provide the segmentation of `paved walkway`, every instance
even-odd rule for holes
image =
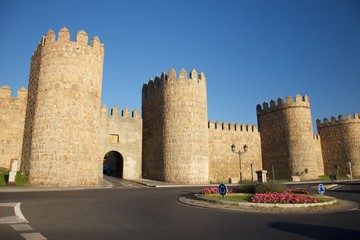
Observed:
[[[79,186],[81,187],[32,187],[34,186],[20,187],[13,186],[5,187],[0,187],[0,192],[28,192],[51,191],[59,191],[80,190],[89,189],[112,188],[118,188],[120,189],[150,187],[158,188],[191,187],[218,187],[219,183],[213,184],[181,184],[169,183],[146,179],[122,179],[111,177],[104,175],[104,179],[99,186],[89,187]],[[349,182],[360,182],[360,179],[350,180],[339,180],[334,182],[330,181],[323,181],[319,180],[315,181],[289,182],[283,182],[283,184],[290,185],[318,184],[322,183],[328,189],[338,186],[336,184],[340,183]],[[239,186],[239,184],[225,184],[228,186]]]

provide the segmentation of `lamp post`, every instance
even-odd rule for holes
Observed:
[[[253,169],[253,161],[251,164],[251,173],[252,185],[254,182]]]
[[[353,179],[352,170],[352,162],[350,161],[347,163],[349,164],[350,178],[351,179]]]
[[[340,165],[338,164],[335,165],[336,171],[336,175],[338,178],[338,176]]]
[[[242,154],[240,150],[237,152],[236,151],[236,145],[234,144],[232,144],[231,147],[232,152],[236,153],[239,155],[240,175],[240,184],[242,184],[242,163],[241,154]],[[243,147],[244,152],[242,153],[246,153],[248,150],[248,146],[245,144]]]

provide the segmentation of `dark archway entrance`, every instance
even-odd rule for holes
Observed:
[[[123,157],[119,152],[115,151],[109,151],[104,157],[103,169],[103,173],[113,177],[122,178],[123,178],[123,165],[124,165],[123,161]]]

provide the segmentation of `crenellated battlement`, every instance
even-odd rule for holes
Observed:
[[[313,134],[313,139],[315,140],[319,140],[320,142],[320,135],[318,134]]]
[[[71,34],[69,30],[65,27],[63,27],[58,33],[58,37],[56,40],[56,36],[54,32],[50,28],[47,33],[42,39],[40,43],[42,45],[50,45],[56,43],[68,43],[72,42],[70,39]],[[83,30],[77,31],[75,43],[78,43],[79,45],[88,46],[96,48],[100,48],[104,46],[105,45],[101,43],[99,38],[98,37],[98,36],[93,37],[90,42],[90,45],[88,45],[88,37],[87,33]]]
[[[214,122],[210,120],[209,122],[208,120],[208,127],[209,129],[234,131],[239,132],[258,132],[257,126],[256,124],[250,125],[252,124],[246,124],[232,123],[222,122],[222,123],[218,121]]]
[[[104,104],[101,108],[101,116],[107,116],[111,118],[120,118],[118,117],[125,119],[141,119],[140,112],[138,109],[136,109],[130,113],[130,110],[127,108],[122,109],[120,115],[120,111],[118,107],[116,106],[112,107],[109,114],[108,111],[108,107],[105,105]]]
[[[83,30],[78,31],[76,35],[75,41],[71,41],[70,38],[71,34],[69,30],[65,27],[58,32],[58,36],[56,40],[55,32],[49,29],[45,36],[43,36],[36,50],[33,55],[36,55],[43,47],[54,48],[66,46],[75,47],[70,49],[70,50],[74,52],[78,52],[80,47],[88,47],[92,49],[97,51],[104,52],[104,44],[101,43],[99,38],[96,36],[91,39],[90,44],[88,42],[88,37],[87,33]]]
[[[12,96],[11,98],[12,89],[7,85],[3,85],[5,86],[0,87],[0,98],[3,98],[14,99]],[[17,96],[15,98],[18,99],[26,99],[27,97],[27,93],[28,91],[23,87],[21,87],[17,92]]]
[[[192,69],[189,75],[185,69],[181,69],[179,72],[178,77],[176,72],[173,68],[168,71],[168,73],[163,72],[160,76],[156,75],[154,79],[149,79],[148,83],[144,83],[142,89],[142,94],[145,98],[155,92],[163,86],[165,85],[186,84],[195,83],[197,84],[202,83],[206,84],[206,78],[203,72],[202,71],[199,75],[195,69]]]
[[[360,123],[360,115],[357,113],[353,114],[355,115],[347,114],[346,116],[346,120],[343,115],[339,115],[337,119],[333,116],[329,119],[331,120],[329,122],[328,118],[324,118],[322,122],[321,121],[320,119],[317,119],[316,122],[318,128],[326,127],[331,126],[343,124],[352,123]]]
[[[286,96],[285,100],[281,99],[283,98],[278,98],[277,101],[276,101],[272,99],[269,104],[268,102],[264,102],[262,105],[258,104],[256,108],[257,112],[258,115],[265,114],[271,112],[272,112],[291,107],[305,107],[310,108],[310,101],[308,96],[306,95],[303,96],[299,94],[297,94],[294,99],[290,96]]]

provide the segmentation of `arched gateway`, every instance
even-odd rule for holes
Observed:
[[[123,157],[119,152],[115,151],[110,151],[104,155],[104,163],[103,170],[104,174],[108,174],[107,175],[119,178],[123,178],[123,171],[124,161]]]

